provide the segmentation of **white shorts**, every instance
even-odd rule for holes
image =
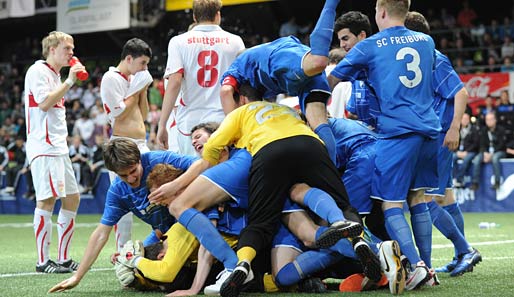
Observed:
[[[31,172],[37,201],[41,201],[53,197],[57,198],[64,197],[71,194],[78,194],[79,192],[71,161],[68,155],[61,155],[59,156],[40,156],[34,159],[31,164]]]
[[[141,154],[148,152],[150,152],[150,150],[145,139],[137,139],[126,137],[120,136],[116,136],[112,135],[110,139],[112,140],[115,139],[126,139],[132,141],[136,144],[137,144],[139,150]],[[115,178],[116,176],[116,173],[111,171],[109,171],[109,175],[111,183]]]
[[[176,135],[176,140],[178,147],[178,153],[184,155],[197,156],[197,154],[192,144],[192,139],[190,135],[187,135],[181,134],[180,129]]]

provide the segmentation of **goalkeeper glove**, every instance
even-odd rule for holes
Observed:
[[[115,270],[116,276],[121,285],[125,287],[128,287],[134,282],[135,278],[134,273],[134,269],[126,266],[116,262],[115,266]]]
[[[138,240],[135,241],[129,240],[124,245],[116,259],[118,263],[119,263],[129,268],[136,268],[140,258],[144,256],[144,247],[142,241]]]

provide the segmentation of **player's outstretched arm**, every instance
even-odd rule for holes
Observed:
[[[460,133],[460,127],[462,116],[465,111],[469,96],[467,91],[464,86],[460,91],[457,92],[454,98],[454,115],[449,129],[446,134],[444,139],[443,146],[447,146],[449,150],[454,151],[458,148],[460,136],[459,131]]]
[[[74,275],[52,287],[47,293],[60,292],[65,291],[73,288],[79,284],[81,280],[96,260],[99,254],[105,245],[108,240],[109,235],[112,229],[112,226],[108,226],[103,224],[99,224],[93,232],[90,237],[85,251],[77,271]]]

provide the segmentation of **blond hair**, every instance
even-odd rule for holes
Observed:
[[[178,169],[173,166],[169,164],[156,164],[151,171],[148,176],[146,180],[147,187],[149,190],[155,187],[155,188],[159,187],[164,184],[174,180],[182,174],[183,170]]]
[[[211,22],[215,20],[216,14],[221,10],[222,4],[221,0],[193,0],[193,15],[197,23],[203,22],[208,21],[206,22]]]
[[[411,1],[409,0],[377,0],[377,7],[384,7],[387,12],[390,16],[395,18],[399,18],[403,20],[405,19],[409,10]]]
[[[56,48],[59,44],[61,42],[67,40],[69,40],[73,42],[73,37],[70,35],[66,33],[58,31],[51,31],[42,41],[42,56],[46,59],[48,56],[51,47]]]

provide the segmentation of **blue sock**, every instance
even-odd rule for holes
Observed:
[[[426,203],[420,203],[410,208],[411,216],[411,224],[414,237],[421,258],[425,263],[428,267],[432,267],[431,262],[432,238],[432,222],[429,210]]]
[[[323,123],[318,126],[314,131],[321,139],[324,143],[326,148],[333,163],[336,164],[336,143],[334,135],[332,130],[328,124],[327,123]]]
[[[457,227],[463,236],[465,236],[464,227],[464,219],[458,203],[454,203],[443,207],[451,216],[453,219]]]
[[[432,201],[428,204],[434,226],[447,238],[453,242],[456,252],[456,256],[465,253],[469,252],[471,248],[466,240],[460,232],[457,227],[449,213],[442,209],[436,202]]]
[[[399,243],[401,251],[408,259],[413,266],[421,260],[415,247],[412,238],[412,233],[410,228],[404,216],[402,208],[391,208],[384,211],[385,225],[387,231],[391,238],[395,240]]]
[[[324,191],[317,188],[310,188],[306,193],[304,197],[303,203],[312,211],[321,218],[325,220],[330,224],[337,221],[341,221],[345,219],[342,211],[340,210],[332,197]]]
[[[341,255],[331,252],[328,250],[309,250],[299,255],[294,261],[287,264],[276,274],[275,279],[276,284],[280,287],[290,286],[296,284],[301,280],[310,276],[319,271],[325,270],[328,267],[334,263],[342,259]]]
[[[336,15],[336,10],[339,0],[326,0],[325,4],[322,10],[319,18],[310,36],[310,41],[311,53],[315,55],[324,56],[328,57],[328,55],[331,45],[333,33],[334,24]]]
[[[197,210],[192,208],[183,211],[182,215],[178,218],[178,222],[180,223],[197,238],[202,245],[217,259],[223,263],[225,268],[230,269],[234,269],[238,263],[238,259],[235,253],[221,236],[218,231],[206,216]]]

